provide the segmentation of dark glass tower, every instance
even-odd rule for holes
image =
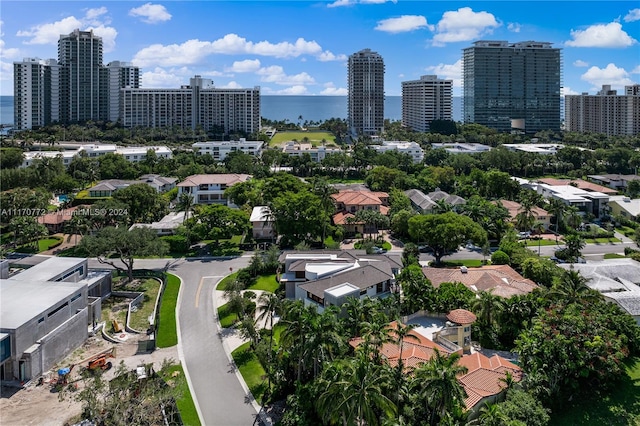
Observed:
[[[384,63],[382,58],[379,54],[367,48],[349,56],[348,67],[348,121],[351,133],[357,135],[372,135],[381,131],[384,123]]]
[[[531,41],[512,43],[504,41],[476,41],[473,46],[463,50],[463,122],[468,123],[478,123],[503,132],[515,130],[533,133],[543,130],[560,131],[560,123],[561,52],[560,48],[553,48],[551,43]]]

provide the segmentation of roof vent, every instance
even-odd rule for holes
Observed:
[[[468,272],[468,268],[465,266],[461,266],[460,269],[461,273],[465,274],[466,273]]]

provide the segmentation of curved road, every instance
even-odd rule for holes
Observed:
[[[204,426],[247,426],[256,423],[256,411],[250,402],[245,391],[240,383],[225,351],[214,320],[213,297],[216,285],[224,276],[248,265],[250,258],[249,254],[242,257],[227,259],[186,259],[170,260],[164,259],[136,260],[135,268],[160,269],[168,267],[168,271],[180,277],[182,281],[178,303],[179,351],[189,380],[193,398]],[[102,268],[106,266],[90,259],[90,267]]]

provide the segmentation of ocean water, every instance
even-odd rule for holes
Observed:
[[[332,118],[347,118],[347,96],[261,96],[261,117],[272,120],[288,120],[293,123],[297,123],[300,116],[302,116],[302,121],[322,121]],[[392,120],[401,120],[402,114],[401,96],[386,96],[385,101],[385,118]],[[0,96],[0,124],[7,125],[13,124],[13,96]],[[453,118],[455,122],[461,120],[461,98],[453,97]]]

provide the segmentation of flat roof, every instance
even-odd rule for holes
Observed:
[[[12,277],[13,279],[23,281],[48,281],[61,274],[87,261],[87,258],[63,257],[52,257],[19,273]]]
[[[85,283],[39,281],[30,280],[25,281],[12,279],[0,279],[0,299],[1,303],[0,316],[0,328],[7,329],[16,329],[37,316],[42,314],[57,303],[69,297],[87,285]]]
[[[360,290],[359,288],[347,282],[330,288],[325,290],[326,293],[331,295],[335,297],[340,297]]]

